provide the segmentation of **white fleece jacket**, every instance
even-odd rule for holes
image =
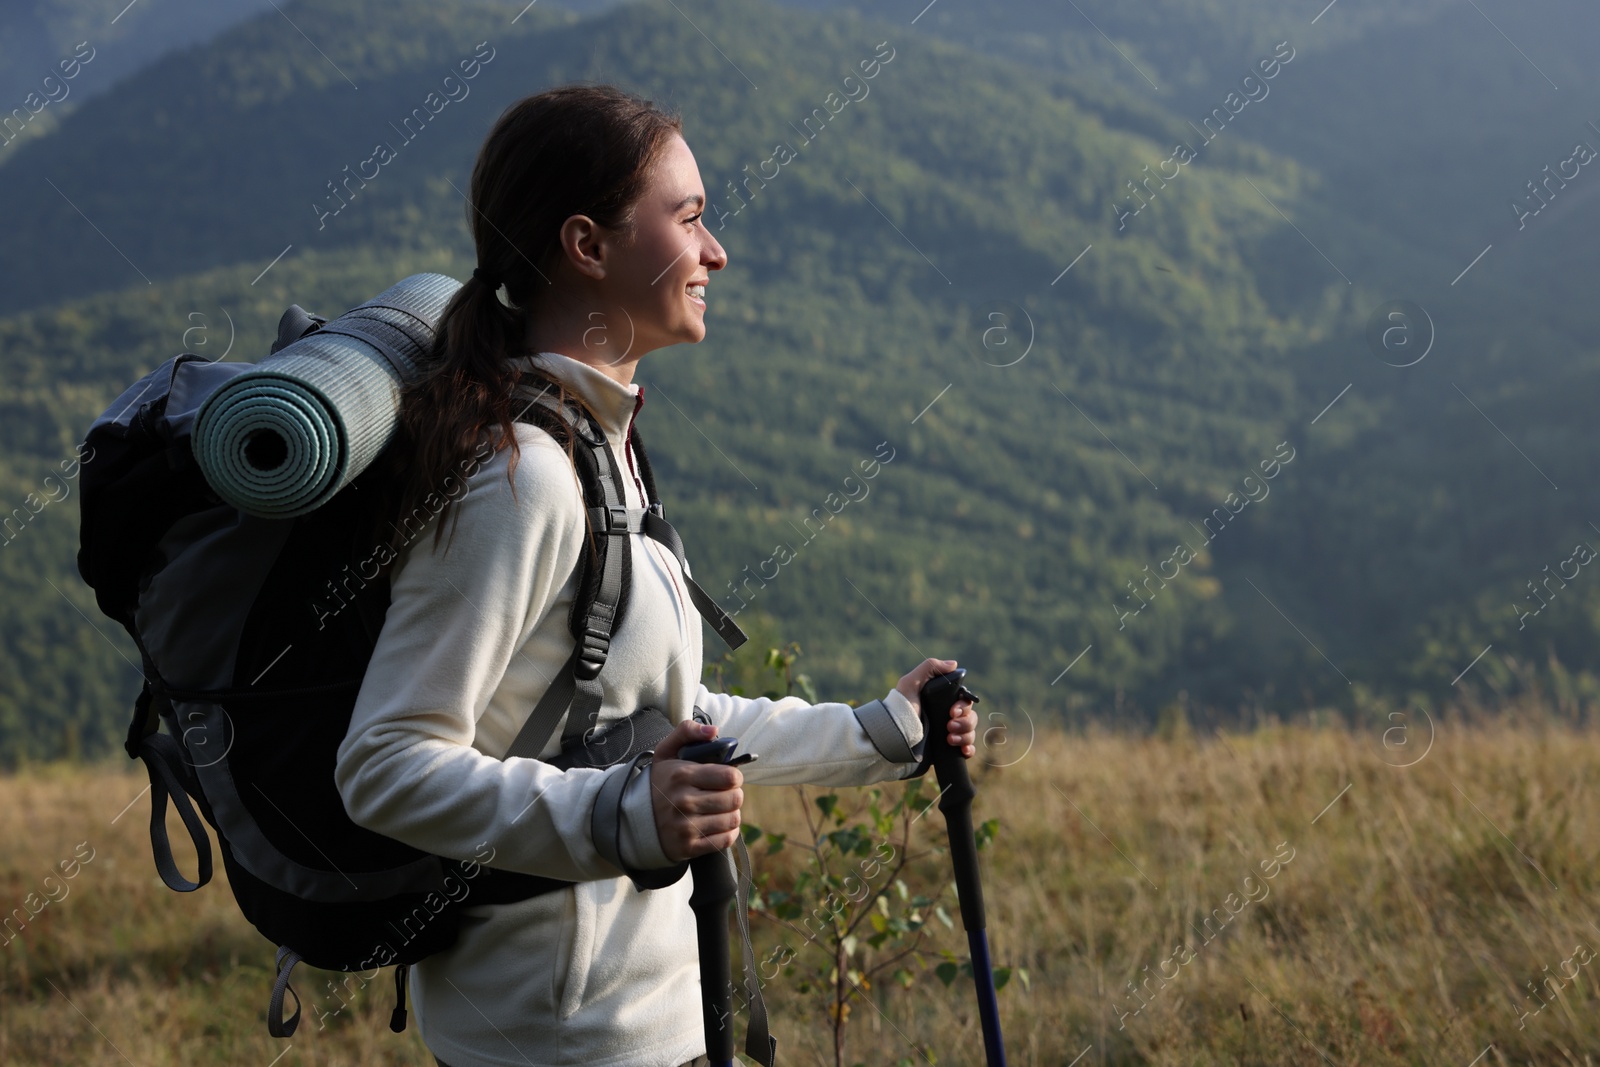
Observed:
[[[429,1048],[453,1067],[675,1066],[704,1052],[690,875],[663,889],[641,891],[597,850],[589,828],[595,796],[609,775],[629,773],[627,766],[563,771],[539,759],[501,758],[574,645],[567,624],[585,524],[580,485],[563,449],[538,428],[517,424],[520,457],[512,496],[504,449],[453,489],[460,517],[449,552],[431,547],[436,518],[402,550],[392,573],[392,600],[337,760],[336,781],[351,818],[372,830],[438,854],[497,867],[575,881],[572,887],[509,905],[472,905],[469,892],[457,945],[413,967],[412,996],[417,1024]],[[743,768],[747,784],[863,785],[908,775],[916,765],[891,761],[877,749],[849,704],[753,699],[710,692],[702,683],[702,622],[687,598],[676,558],[652,538],[633,534],[631,600],[602,672],[604,721],[653,704],[680,723],[698,707],[760,760]],[[629,507],[645,506],[629,436],[644,393],[564,355],[546,352],[523,358],[580,394],[597,416],[626,475],[622,480]],[[670,866],[656,835],[647,771],[635,774],[624,793],[622,860],[637,870]],[[922,726],[909,700],[893,689],[881,701],[908,744],[921,751]],[[559,752],[559,726],[540,756]]]

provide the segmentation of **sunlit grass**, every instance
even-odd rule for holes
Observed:
[[[1000,819],[1000,837],[982,853],[995,962],[1028,968],[1032,988],[1013,982],[1000,994],[1010,1059],[1017,1064],[1082,1064],[1422,1064],[1588,1064],[1600,1044],[1591,959],[1600,949],[1594,856],[1600,853],[1600,734],[1535,723],[1439,726],[1433,748],[1412,767],[1425,738],[1387,749],[1377,735],[1289,726],[1201,738],[1039,734],[1026,758],[1001,770],[975,765],[979,817]],[[143,775],[115,767],[39,767],[0,781],[0,908],[24,908],[28,894],[57,895],[0,953],[0,1062],[8,1064],[272,1064],[432,1064],[414,1027],[398,1037],[387,1030],[393,988],[386,974],[345,999],[352,1005],[318,1030],[317,1011],[338,1007],[323,972],[296,973],[307,1021],[289,1043],[264,1032],[273,948],[243,921],[222,881],[183,897],[164,888],[150,863]],[[981,1063],[971,989],[928,978],[911,991],[877,987],[879,1011],[861,1004],[850,1017],[847,1063],[899,1063]],[[765,988],[783,1063],[832,1063],[832,1041],[819,1008],[776,979]],[[751,789],[745,818],[768,829],[804,833],[793,789]],[[941,860],[928,855],[914,866],[923,889],[936,889]],[[961,932],[937,927],[931,945],[965,953]],[[796,848],[766,859],[757,848],[756,862],[780,870],[802,857]],[[94,854],[66,880],[56,866],[78,850]],[[944,828],[931,812],[923,841],[933,844]],[[757,924],[758,952],[776,932]]]

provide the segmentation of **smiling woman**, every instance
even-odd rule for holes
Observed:
[[[335,777],[350,818],[366,828],[440,856],[466,861],[480,847],[494,850],[489,876],[462,905],[456,943],[416,963],[413,1001],[427,1046],[454,1067],[571,1063],[672,1067],[704,1060],[710,1027],[732,1045],[727,1016],[702,1017],[701,967],[687,861],[729,850],[738,842],[743,783],[861,785],[923,773],[928,765],[920,687],[955,661],[926,659],[882,697],[859,706],[714,694],[702,682],[701,615],[734,645],[744,636],[693,579],[676,533],[666,523],[635,423],[645,392],[632,378],[646,353],[706,337],[706,284],[729,256],[704,225],[705,189],[678,119],[613,86],[575,84],[514,103],[489,132],[472,174],[468,215],[479,265],[443,311],[422,376],[403,393],[399,432],[388,453],[401,489],[394,515],[409,515],[466,460],[482,457],[418,532],[395,529],[389,605],[336,762]],[[677,758],[681,748],[724,732],[760,763],[704,764]],[[962,700],[932,738],[972,755],[976,716]],[[746,1054],[770,1067],[773,1051],[753,1008]]]

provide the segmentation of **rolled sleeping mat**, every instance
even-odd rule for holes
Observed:
[[[401,387],[416,378],[420,363],[432,346],[438,317],[461,283],[443,274],[415,274],[285,347],[229,380],[206,400],[198,414],[192,438],[193,453],[209,485],[224,501],[246,513],[265,518],[291,518],[315,511],[364,470],[382,451],[395,432]]]

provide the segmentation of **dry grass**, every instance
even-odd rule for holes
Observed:
[[[1282,727],[1197,740],[1041,734],[1027,758],[1003,770],[979,770],[978,816],[1001,819],[1000,839],[983,854],[995,961],[1029,968],[1031,991],[1014,982],[1000,995],[1011,1063],[1078,1064],[1591,1064],[1600,1053],[1600,1018],[1587,953],[1600,954],[1594,857],[1600,852],[1600,734],[1541,724],[1467,726],[1441,725],[1431,753],[1409,768],[1374,735]],[[266,1036],[262,1018],[273,951],[242,919],[222,885],[181,898],[162,887],[148,858],[146,798],[111,823],[145,785],[133,771],[46,767],[0,781],[0,908],[17,907],[83,841],[95,856],[0,956],[0,1062],[8,1064],[271,1064],[286,1046]],[[943,1064],[982,1063],[970,990],[931,981],[909,993],[879,991],[881,1012],[859,1006],[851,1020],[848,1063],[924,1062],[924,1046]],[[386,1030],[392,987],[384,975],[326,1029],[304,1028],[277,1064],[432,1064],[414,1030],[398,1038]],[[767,986],[783,1063],[832,1063],[823,1016],[777,980]],[[753,790],[746,818],[768,828],[801,829],[793,790]],[[919,861],[919,881],[931,888],[942,873],[933,857]],[[1266,881],[1258,864],[1293,849],[1293,858]],[[965,951],[961,933],[939,930],[934,946]],[[1223,929],[1203,918],[1231,906],[1239,911]],[[327,975],[295,983],[310,1003]],[[1538,1014],[1527,989],[1536,981],[1549,1005]],[[921,824],[931,842],[943,829],[933,814]]]

